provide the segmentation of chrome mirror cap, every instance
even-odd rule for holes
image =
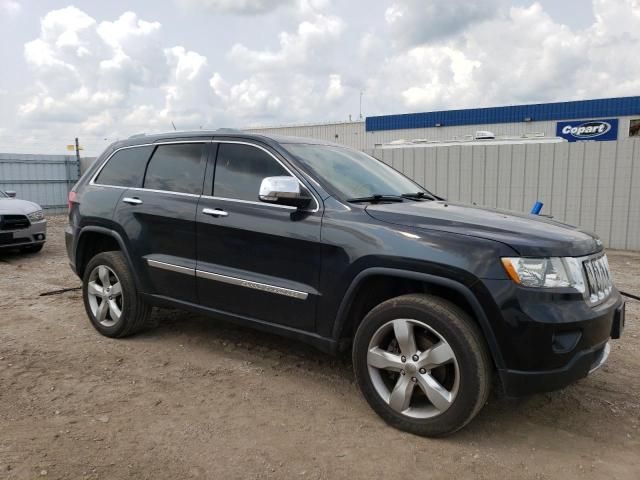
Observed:
[[[295,177],[289,176],[277,176],[273,177],[267,177],[262,180],[259,192],[259,199],[264,202],[273,203],[292,206],[301,207],[309,203],[311,199],[306,193],[302,191],[300,183]]]

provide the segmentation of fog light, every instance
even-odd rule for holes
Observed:
[[[566,353],[572,351],[577,345],[581,337],[582,332],[578,330],[573,331],[563,332],[557,332],[553,335],[553,339],[552,346],[554,353]]]

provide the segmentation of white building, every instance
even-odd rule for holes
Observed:
[[[362,150],[370,150],[376,146],[398,140],[409,140],[418,139],[443,142],[474,138],[477,131],[489,131],[500,137],[506,136],[511,137],[562,137],[569,141],[584,140],[617,140],[626,138],[631,135],[640,136],[640,97],[616,98],[484,108],[389,115],[368,117],[363,121],[306,124],[256,128],[249,128],[248,131],[317,138],[331,141]],[[568,127],[576,128],[593,120],[603,122],[609,126],[598,124],[597,128],[608,130],[597,135],[579,137],[561,133]]]

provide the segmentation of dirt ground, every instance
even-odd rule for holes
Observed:
[[[627,301],[627,327],[623,340],[615,342],[606,367],[563,391],[516,400],[492,397],[480,415],[463,431],[447,439],[433,440],[405,434],[385,425],[369,408],[356,387],[348,358],[333,358],[293,342],[186,313],[164,310],[154,312],[160,324],[156,329],[129,339],[111,340],[100,336],[88,323],[79,291],[41,297],[39,293],[80,285],[68,266],[63,242],[64,217],[51,217],[48,242],[41,254],[0,254],[0,478],[136,478],[147,479],[216,478],[226,479],[279,478],[316,479],[427,478],[640,479],[640,302]],[[611,251],[608,255],[620,290],[640,294],[640,254]]]

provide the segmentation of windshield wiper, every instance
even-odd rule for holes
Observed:
[[[401,195],[401,197],[406,198],[418,200],[424,199],[425,200],[429,199],[430,200],[435,200],[436,198],[432,195],[422,191],[418,191],[420,192],[410,193],[405,193]]]
[[[395,202],[401,202],[405,200],[402,196],[390,195],[374,194],[370,196],[359,197],[347,199],[348,202],[355,203],[369,202],[372,203],[378,203],[382,201]]]

